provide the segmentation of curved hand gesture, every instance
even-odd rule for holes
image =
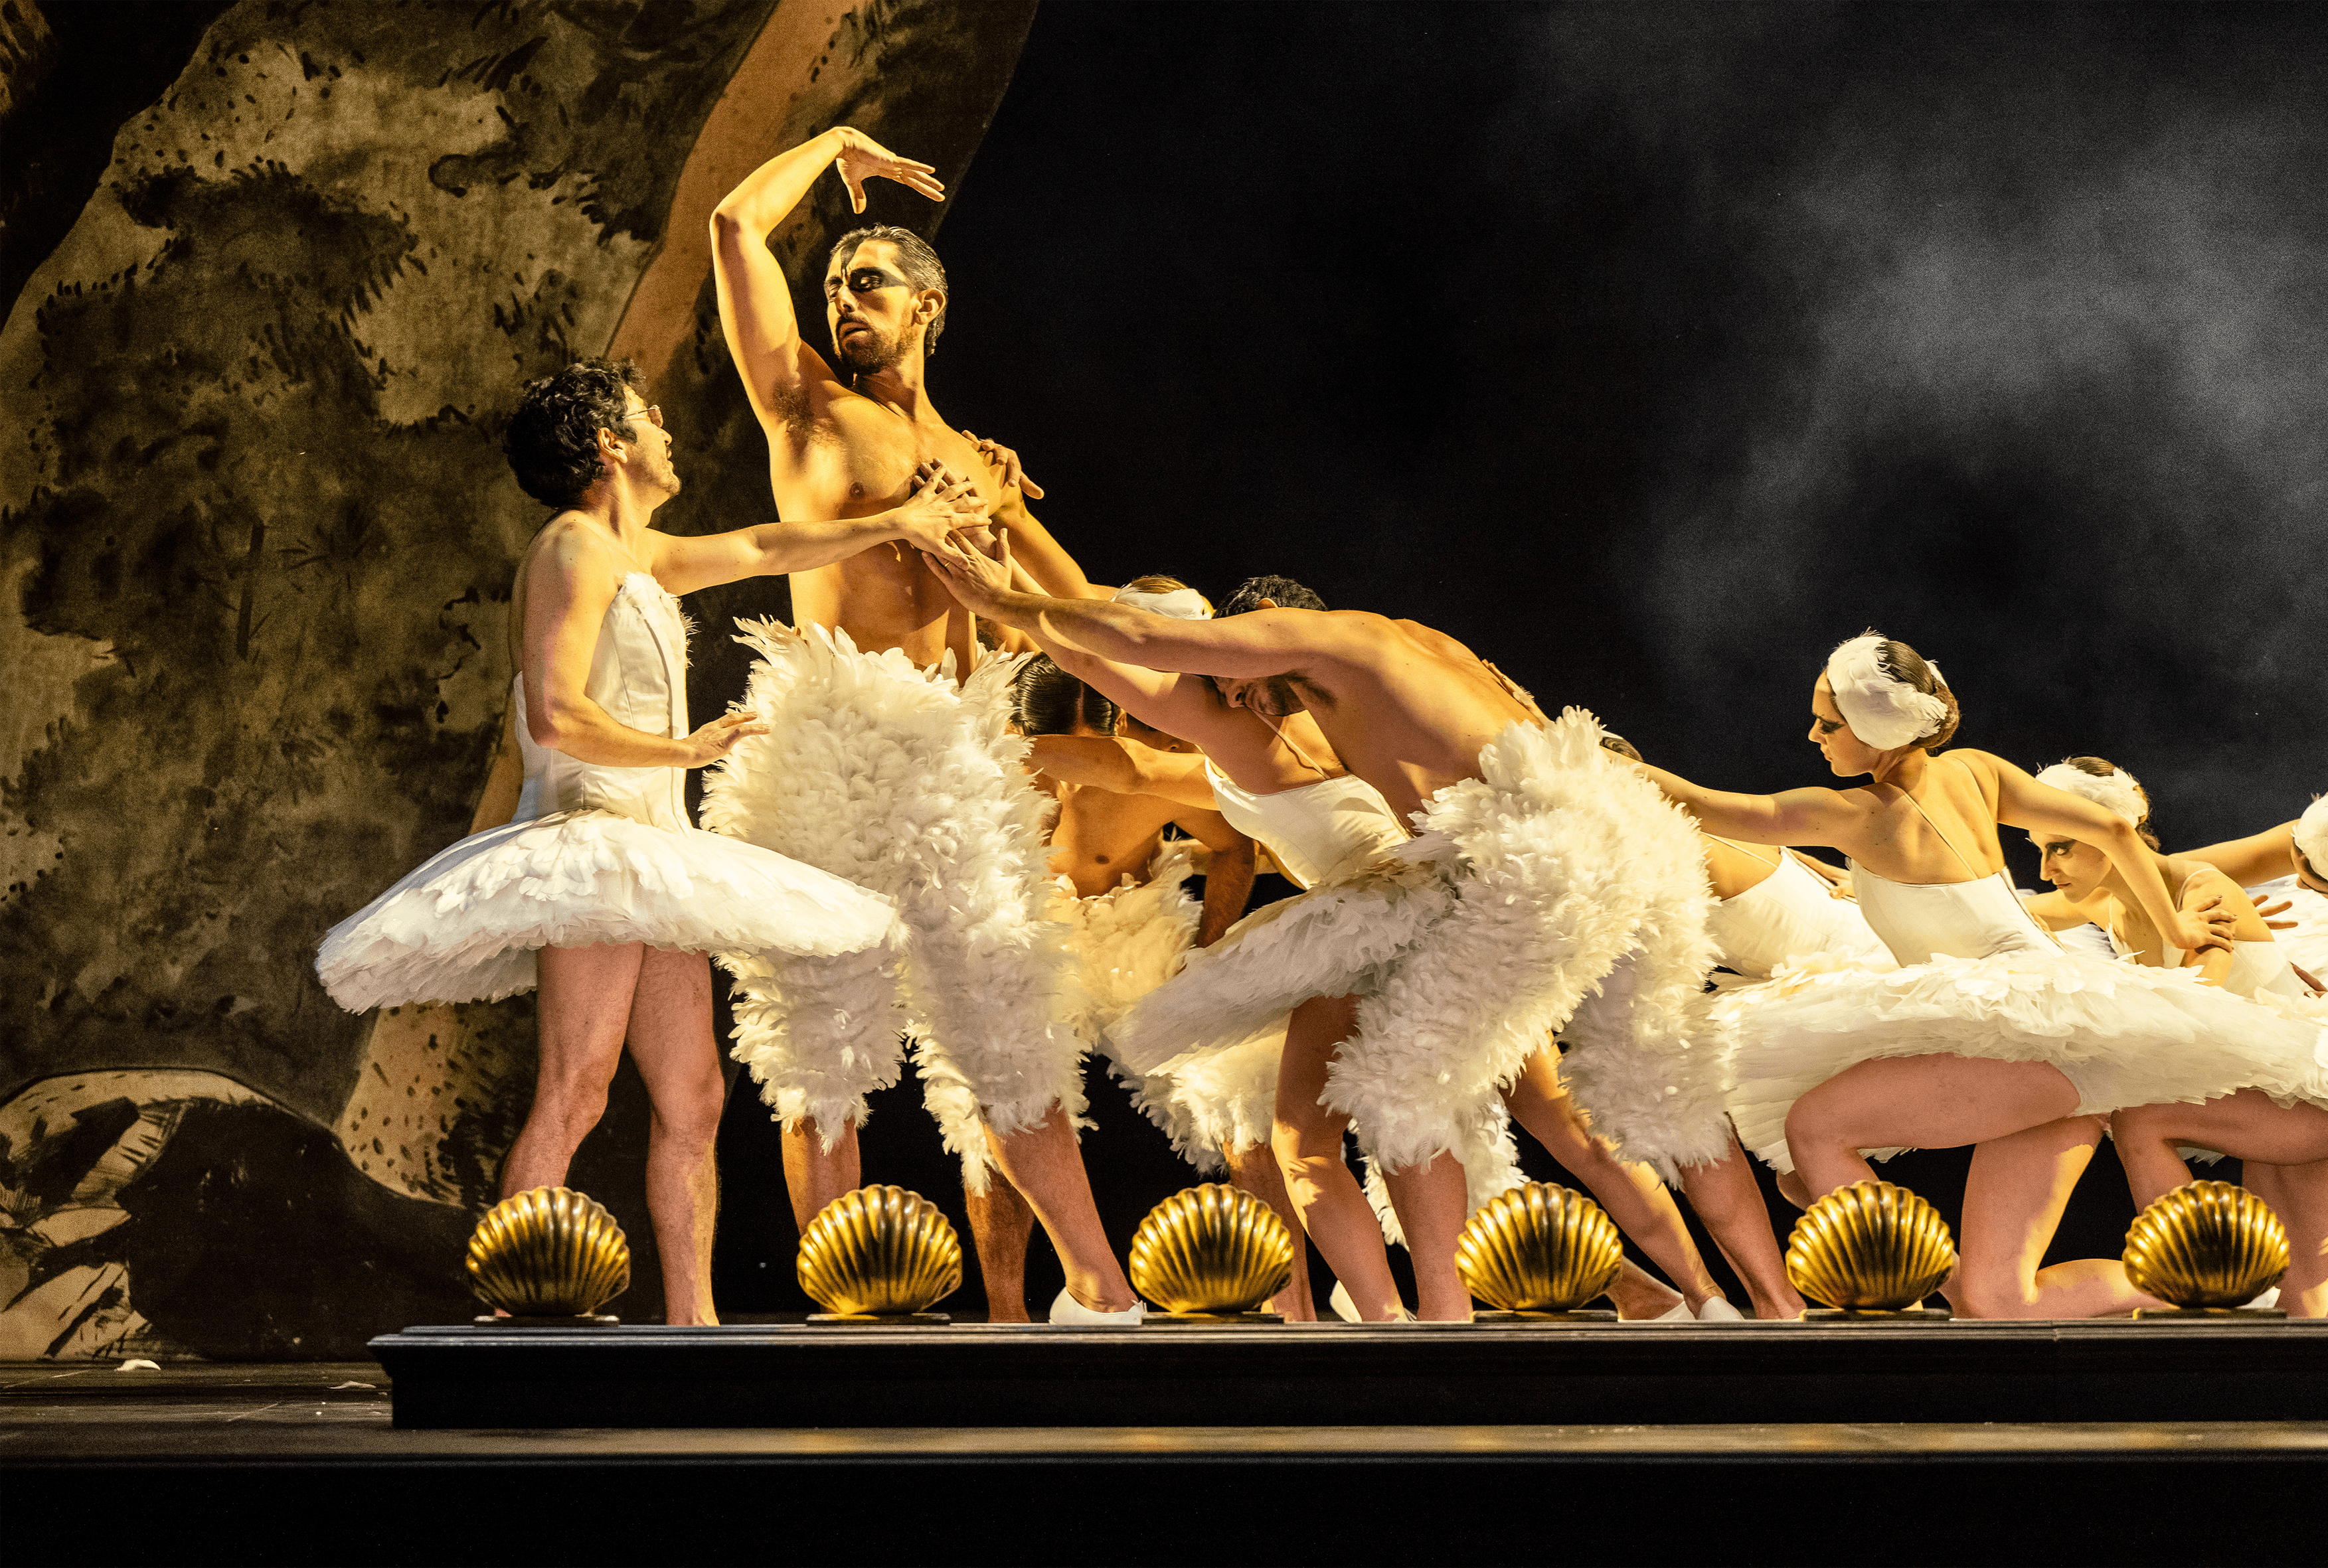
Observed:
[[[1043,488],[1024,474],[1018,453],[990,438],[981,438],[966,427],[960,432],[988,463],[1000,471],[1000,484],[1006,488],[1017,485],[1028,499],[1042,499],[1045,494]]]
[[[934,166],[896,155],[871,138],[850,127],[839,127],[843,146],[834,165],[848,189],[854,213],[862,214],[866,210],[864,181],[877,176],[896,182],[934,201],[943,201],[945,188],[934,176]]]
[[[988,508],[971,480],[955,476],[942,462],[930,461],[917,467],[915,477],[916,490],[896,512],[897,529],[905,543],[925,553],[945,549],[948,538],[957,530],[982,529],[987,525]]]
[[[685,740],[692,754],[684,766],[702,766],[724,759],[742,738],[770,733],[768,725],[752,713],[730,713],[712,720],[696,729]]]

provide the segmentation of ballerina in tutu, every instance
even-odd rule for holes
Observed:
[[[2136,1205],[2145,1205],[2192,1179],[2181,1150],[2191,1146],[2242,1160],[2242,1183],[2275,1209],[2289,1230],[2295,1259],[2279,1291],[2279,1303],[2295,1316],[2328,1316],[2328,1035],[2318,1052],[2322,1081],[2306,1099],[2281,1099],[2252,1087],[2197,1103],[2168,1103],[2126,1108],[2113,1115],[2110,1127]],[[2220,898],[2234,915],[2229,949],[2210,950],[2200,967],[2210,981],[2271,1008],[2328,1026],[2328,1003],[2316,1001],[2246,895],[2221,869],[2190,856],[2160,856],[2161,869],[2188,906]],[[2178,968],[2181,953],[2163,946],[2137,907],[2129,906],[2119,874],[2089,846],[2067,838],[2040,838],[2044,873],[2068,899],[2092,911],[2116,950],[2133,962]],[[2131,776],[2099,758],[2080,756],[2044,770],[2037,776],[2130,818],[2149,842],[2147,796]],[[2328,811],[2315,823],[2319,838],[2328,841]]]
[[[1736,996],[1733,1115],[1745,1146],[1782,1169],[1796,1169],[1811,1197],[1873,1175],[1862,1150],[1976,1145],[1963,1209],[1962,1263],[1948,1290],[1960,1309],[1978,1316],[2090,1316],[2142,1305],[2115,1261],[2036,1267],[2108,1112],[2156,1101],[2200,1101],[2252,1085],[2287,1094],[2303,1083],[2315,1032],[2183,972],[2140,969],[2066,953],[2023,908],[2002,869],[1998,823],[2096,845],[2124,879],[2128,897],[2172,950],[2200,953],[2224,944],[2211,925],[2179,906],[2130,821],[1978,750],[1941,751],[1958,724],[1957,702],[1935,669],[1906,645],[1871,633],[1840,645],[1814,685],[1811,737],[1837,775],[1873,775],[1872,785],[1753,797],[1709,790],[1653,767],[1647,773],[1711,831],[1750,843],[1827,845],[1849,853],[1860,907],[1900,968],[1794,972]]]
[[[674,595],[751,576],[803,569],[887,539],[920,542],[983,517],[966,486],[940,476],[891,512],[840,521],[774,524],[689,539],[654,531],[652,512],[681,487],[659,412],[639,396],[630,366],[587,360],[526,386],[506,446],[521,487],[556,511],[521,561],[512,595],[512,728],[521,749],[524,782],[513,821],[454,843],[327,934],[316,963],[328,991],[347,1009],[495,1000],[540,985],[540,1064],[534,1103],[502,1173],[503,1196],[562,1182],[575,1150],[601,1114],[620,1054],[627,1044],[653,1104],[647,1184],[671,1324],[714,1322],[709,1262],[718,1189],[711,1152],[725,1086],[711,1025],[708,953],[774,951],[824,959],[880,947],[896,924],[891,905],[840,878],[690,825],[682,802],[683,770],[716,761],[760,727],[733,715],[691,728],[685,699],[686,626]]]
[[[1050,913],[1067,931],[1065,945],[1077,962],[1084,1008],[1075,1020],[1083,1039],[1106,1053],[1109,1029],[1141,996],[1168,977],[1187,950],[1216,940],[1242,912],[1254,877],[1254,846],[1215,811],[1199,760],[1168,736],[1121,736],[1114,705],[1046,657],[1021,665],[1014,684],[1018,730],[1032,743],[1028,762],[1038,786],[1058,802],[1048,839],[1056,886]],[[970,1197],[969,1213],[991,1321],[1026,1321],[1022,1276],[1035,1212],[1007,1182],[987,1182],[984,1197]],[[1219,1156],[1205,1147],[1187,1113],[1171,1102],[1168,1080],[1118,1071],[1139,1109],[1200,1169],[1218,1169]],[[929,1101],[951,1144],[965,1147],[965,1191],[977,1185],[968,1160],[982,1160],[975,1096],[933,1089]],[[1193,846],[1205,846],[1203,902],[1190,897],[1184,885],[1199,871]],[[1176,825],[1189,836],[1166,840],[1166,826]],[[1307,1309],[1306,1287],[1292,1306]]]

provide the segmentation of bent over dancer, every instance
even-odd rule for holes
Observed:
[[[1501,1136],[1500,1092],[1596,983],[1629,958],[1620,1013],[1655,1077],[1688,1080],[1666,1109],[1613,1134],[1659,1141],[1638,1157],[1694,1162],[1720,1152],[1718,1075],[1679,1070],[1700,978],[1708,966],[1705,879],[1691,825],[1599,746],[1600,726],[1581,713],[1543,727],[1493,670],[1427,629],[1367,613],[1266,609],[1219,621],[1183,622],[1118,606],[1011,591],[1009,567],[962,546],[959,540],[932,559],[965,606],[1065,647],[1128,664],[1209,677],[1225,699],[1270,720],[1307,710],[1348,769],[1425,827],[1425,837],[1356,875],[1286,901],[1191,962],[1137,1009],[1119,1038],[1125,1066],[1145,1072],[1190,1047],[1236,1038],[1291,1006],[1272,1141],[1306,1228],[1368,1319],[1402,1314],[1374,1211],[1341,1158],[1340,1137],[1352,1122],[1381,1167],[1413,1258],[1422,1318],[1467,1319],[1470,1300],[1454,1266],[1455,1240],[1469,1212],[1460,1150],[1483,1156]]]
[[[789,579],[797,633],[773,622],[746,628],[759,654],[746,700],[770,732],[743,742],[706,785],[705,823],[896,897],[906,933],[900,962],[866,953],[853,969],[809,969],[775,952],[738,965],[736,1047],[783,1125],[787,1184],[799,1224],[860,1180],[858,1137],[869,1091],[896,1081],[901,1028],[915,1037],[916,1061],[951,1150],[972,1155],[973,1225],[1008,1224],[988,1211],[990,1159],[1043,1223],[1065,1267],[1053,1320],[1137,1322],[1141,1310],[1099,1221],[1074,1133],[1084,1099],[1071,962],[1054,920],[1041,833],[1045,805],[1023,770],[1027,742],[1009,732],[1010,660],[980,658],[973,628],[914,550],[879,546]],[[767,238],[828,165],[836,165],[861,213],[864,181],[878,176],[940,200],[932,167],[897,156],[853,129],[839,127],[764,164],[721,202],[711,221],[715,277],[725,338],[769,444],[771,492],[784,514],[850,517],[891,506],[931,464],[966,476],[991,516],[1017,526],[1028,566],[1050,591],[1078,595],[1088,585],[1026,510],[1013,465],[996,467],[937,415],[924,377],[950,303],[943,268],[926,244],[906,230],[877,226],[846,235],[831,252],[823,284],[834,365],[805,341]]]

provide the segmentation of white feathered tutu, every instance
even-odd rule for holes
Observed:
[[[977,1157],[985,1148],[979,1116],[1004,1134],[1038,1125],[1056,1103],[1083,1113],[1079,996],[1063,927],[1053,918],[1044,829],[1048,804],[1024,771],[1028,742],[1009,731],[1010,681],[1021,660],[988,658],[957,689],[951,655],[925,672],[897,651],[861,653],[845,634],[740,621],[741,641],[758,653],[743,704],[769,724],[771,733],[746,739],[708,774],[701,815],[706,825],[896,898],[904,930],[902,963],[869,953],[863,960],[805,965],[779,950],[728,963],[737,982],[733,1055],[751,1070],[773,1112],[788,1126],[812,1116],[830,1139],[867,1114],[866,1094],[897,1081],[900,1032],[911,1033],[928,1097],[954,1152]],[[972,1187],[984,1189],[981,1160]]]
[[[2196,970],[2171,970],[2105,961],[2079,953],[2022,951],[1976,960],[1947,956],[1883,972],[1812,961],[1782,972],[1766,983],[1723,991],[1716,1005],[1734,1031],[1734,1086],[1728,1103],[1743,1145],[1781,1171],[1793,1169],[1784,1122],[1794,1100],[1860,1061],[1936,1054],[2052,1064],[2078,1087],[2079,1115],[2149,1103],[2193,1103],[2253,1086],[2284,1103],[2321,1097],[2327,1084],[2320,1026],[2294,1009],[2267,1005],[2201,982]]]
[[[1450,1150],[1466,1161],[1475,1194],[1516,1179],[1500,1104],[1501,1089],[1564,1026],[1576,1045],[1563,1065],[1578,1100],[1628,1158],[1673,1167],[1717,1160],[1727,1152],[1723,1041],[1696,998],[1713,953],[1704,925],[1711,901],[1694,825],[1644,777],[1601,747],[1599,721],[1573,708],[1551,725],[1515,724],[1480,754],[1481,776],[1439,792],[1422,819],[1425,835],[1392,857],[1248,918],[1136,1009],[1119,1038],[1128,1061],[1144,1069],[1237,1044],[1311,996],[1361,993],[1357,1029],[1331,1066],[1325,1102],[1355,1119],[1364,1148],[1390,1169],[1403,1169]]]
[[[811,867],[690,827],[662,828],[607,811],[584,809],[521,821],[469,836],[444,850],[329,932],[321,944],[316,968],[333,999],[353,1012],[383,1006],[498,1000],[534,987],[539,948],[635,943],[681,952],[776,951],[812,960],[878,948],[896,919],[888,901]]]

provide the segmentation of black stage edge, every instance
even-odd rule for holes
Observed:
[[[411,1328],[370,1345],[392,1379],[398,1428],[912,1427],[1352,1425],[1405,1423],[2303,1421],[2328,1419],[2328,1319],[2295,1320],[1781,1323],[1689,1326],[1321,1325],[1113,1330],[1021,1326],[538,1329]]]
[[[2317,1564],[2322,1559],[2321,1498],[2328,1493],[2328,1422],[1805,1423],[996,1427],[964,1409],[935,1427],[398,1430],[386,1382],[371,1364],[171,1364],[155,1372],[33,1362],[0,1367],[0,1472],[8,1568],[49,1564],[600,1564],[1058,1563],[1361,1568],[1446,1563],[2037,1565]]]

